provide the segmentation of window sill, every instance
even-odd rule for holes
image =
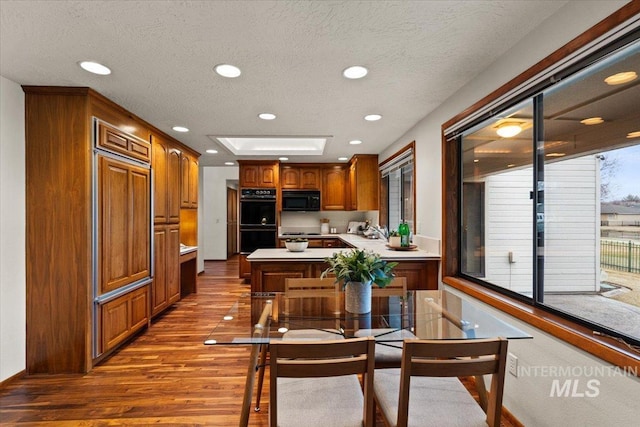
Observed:
[[[635,352],[614,338],[595,335],[591,329],[538,308],[529,305],[469,281],[456,277],[443,277],[443,283],[469,295],[497,309],[549,334],[620,368],[640,366],[640,354]]]

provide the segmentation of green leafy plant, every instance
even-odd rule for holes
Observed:
[[[287,241],[285,242],[306,242],[309,240],[305,238],[289,238],[285,240]]]
[[[321,278],[325,277],[330,273],[336,274],[336,282],[343,281],[343,286],[350,282],[361,282],[365,283],[370,281],[380,287],[384,287],[392,281],[394,276],[393,270],[398,263],[382,260],[379,254],[370,251],[358,249],[352,249],[347,251],[337,252],[324,260],[330,266],[322,272]]]
[[[397,230],[391,230],[389,233],[389,237],[399,237],[400,235]]]

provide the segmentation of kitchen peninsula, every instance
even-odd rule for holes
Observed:
[[[291,252],[284,248],[264,249],[258,249],[249,255],[247,259],[251,266],[251,292],[269,292],[284,291],[284,282],[286,278],[320,277],[321,272],[329,266],[323,261],[337,251],[348,251],[350,248],[317,248],[313,247],[301,252]],[[369,239],[359,235],[347,234],[321,236],[332,239],[338,239],[349,247],[370,250],[380,254],[383,259],[399,263],[394,270],[396,277],[406,277],[408,289],[433,290],[438,289],[438,272],[441,255],[420,249],[412,250],[394,250],[386,247],[386,241],[377,239]]]

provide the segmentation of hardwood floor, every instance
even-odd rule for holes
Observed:
[[[236,257],[228,262],[205,262],[205,271],[198,279],[198,293],[187,296],[153,322],[152,326],[133,339],[130,343],[85,375],[74,375],[27,377],[9,381],[0,391],[0,425],[58,426],[106,426],[153,425],[190,426],[237,426],[250,348],[242,346],[204,346],[203,341],[241,293],[250,289],[237,278],[238,262]],[[253,427],[268,427],[268,379],[262,397],[262,413],[251,413],[249,425]]]

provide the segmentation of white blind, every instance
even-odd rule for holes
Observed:
[[[403,167],[413,163],[414,159],[413,153],[413,149],[409,148],[393,159],[387,163],[380,166],[380,170],[382,177],[384,177],[397,170]]]

